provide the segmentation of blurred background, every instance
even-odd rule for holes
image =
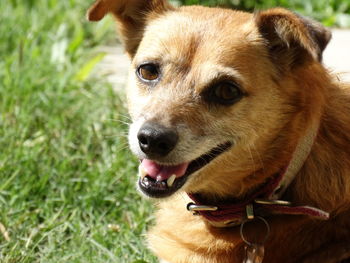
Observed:
[[[285,7],[318,20],[328,26],[350,27],[350,1],[344,0],[182,0],[178,1],[173,1],[179,4],[191,5],[196,4],[214,6],[218,5],[226,7],[233,7],[233,8],[251,11],[265,9],[272,7],[280,6]]]
[[[128,62],[123,55],[111,56],[111,52],[123,53],[114,32],[113,20],[109,17],[98,23],[87,23],[85,13],[92,0],[8,0],[0,2],[0,220],[0,263],[39,262],[92,262],[96,263],[116,262],[149,263],[157,261],[145,248],[144,234],[147,226],[152,224],[152,205],[135,191],[137,160],[129,153],[126,136],[129,118],[125,109],[125,97],[122,89]],[[338,28],[350,28],[350,0],[209,0],[205,1],[183,0],[173,4],[196,4],[228,6],[246,10],[283,6],[317,19],[326,25]],[[111,84],[110,79],[116,75],[120,78]],[[111,66],[116,74],[111,75]]]

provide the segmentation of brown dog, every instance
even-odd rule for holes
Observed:
[[[129,139],[132,151],[141,159],[139,187],[144,194],[160,199],[156,225],[149,234],[149,246],[163,262],[181,263],[203,263],[260,262],[264,256],[264,262],[344,262],[350,258],[350,97],[349,88],[333,79],[322,64],[322,53],[330,39],[330,32],[317,23],[281,8],[277,8],[252,14],[230,10],[195,6],[175,8],[163,0],[99,0],[89,9],[88,20],[98,21],[110,12],[115,16],[127,52],[132,60],[128,90],[129,109],[133,122],[130,128]]]

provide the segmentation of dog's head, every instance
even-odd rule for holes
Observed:
[[[89,20],[101,20],[109,11],[115,16],[127,52],[132,60],[127,94],[129,109],[133,122],[130,127],[129,140],[132,151],[141,159],[139,186],[145,194],[154,197],[167,197],[181,188],[188,192],[197,192],[217,196],[236,196],[264,180],[285,165],[292,152],[305,124],[317,110],[316,106],[322,99],[317,90],[310,83],[321,77],[323,68],[320,64],[322,53],[330,38],[330,33],[319,24],[284,9],[277,8],[252,14],[232,10],[194,6],[174,8],[164,0],[98,0],[88,13]]]

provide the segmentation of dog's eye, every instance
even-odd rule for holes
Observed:
[[[146,64],[144,64],[138,67],[137,72],[137,73],[142,80],[147,81],[153,81],[158,79],[159,77],[159,69],[157,65],[150,63]]]
[[[243,96],[242,92],[236,84],[231,82],[225,81],[226,82],[221,82],[215,85],[211,88],[212,92],[211,93],[212,100],[217,103],[227,105],[232,104],[238,100]]]

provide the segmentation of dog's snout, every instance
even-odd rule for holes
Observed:
[[[139,143],[140,149],[146,154],[150,157],[163,157],[167,155],[170,151],[174,149],[177,143],[178,139],[178,135],[174,130],[155,123],[146,122],[140,129],[137,135]]]

